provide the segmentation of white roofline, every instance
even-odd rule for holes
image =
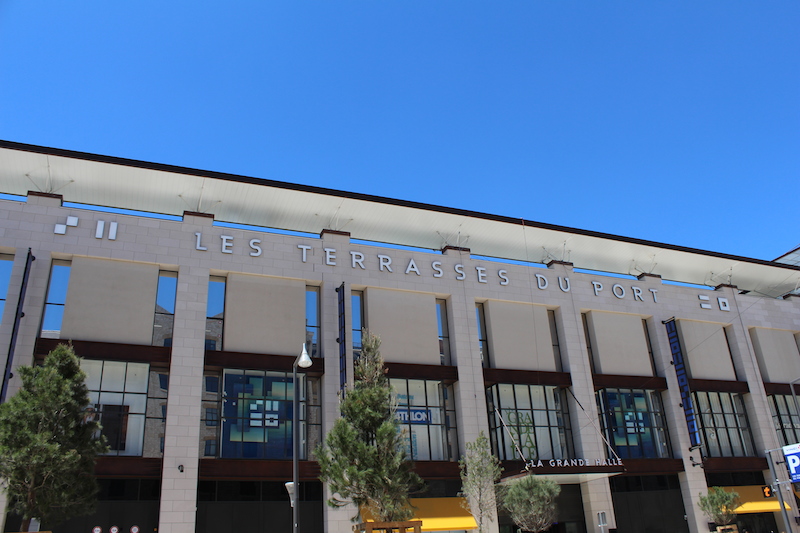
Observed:
[[[704,285],[732,284],[741,289],[779,298],[800,284],[800,267],[661,243],[465,210],[317,187],[16,143],[0,140],[0,192],[24,196],[32,189],[59,194],[65,201],[181,216],[186,211],[209,212],[221,221],[319,234],[323,229],[346,231],[355,239],[437,250],[450,246],[469,248],[473,254],[504,259],[547,263],[552,260],[571,262],[575,267],[624,274],[653,273],[665,279]]]

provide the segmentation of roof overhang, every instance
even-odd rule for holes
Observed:
[[[180,216],[186,211],[213,213],[218,221],[318,234],[324,229],[350,232],[351,238],[435,250],[450,246],[466,247],[475,255],[512,260],[545,263],[555,260],[571,262],[577,268],[625,274],[654,273],[665,279],[703,285],[733,284],[740,289],[778,298],[800,285],[800,266],[742,257],[471,211],[262,179],[0,141],[0,192],[25,196],[29,190],[60,194],[66,202],[128,209]]]

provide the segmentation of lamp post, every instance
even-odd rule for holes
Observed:
[[[299,453],[300,447],[299,443],[300,439],[299,422],[299,391],[297,371],[298,367],[303,368],[309,368],[313,363],[307,352],[305,342],[301,353],[296,359],[293,364],[293,416],[292,421],[293,437],[293,481],[285,483],[293,511],[293,533],[298,533],[299,513]]]

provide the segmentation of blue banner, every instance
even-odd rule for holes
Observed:
[[[693,404],[686,365],[679,339],[676,322],[672,319],[664,322],[666,327],[671,350],[673,363],[677,377],[679,389],[681,393],[681,401],[687,425],[690,441],[690,447],[701,446],[701,437],[696,415]]]

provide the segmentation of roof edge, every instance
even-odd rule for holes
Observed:
[[[744,262],[796,271],[800,271],[800,266],[700,249],[588,230],[475,211],[367,194],[315,186],[298,184],[274,180],[180,166],[91,153],[15,142],[0,139],[0,148],[136,168],[250,184],[371,202],[481,219],[615,241],[693,254]]]

